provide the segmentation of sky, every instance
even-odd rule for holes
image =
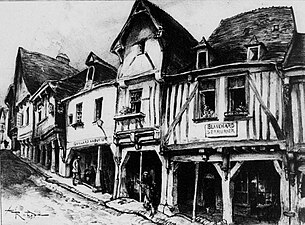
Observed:
[[[15,63],[18,47],[22,47],[30,51],[39,52],[55,58],[58,53],[64,53],[68,55],[71,61],[70,65],[80,70],[85,69],[85,61],[89,53],[92,51],[100,57],[113,65],[118,65],[117,57],[109,51],[111,45],[123,26],[131,10],[134,0],[117,1],[109,0],[107,1],[16,1],[0,2],[0,88],[0,105],[4,105],[4,99],[9,85],[12,81],[14,75]],[[199,41],[204,37],[208,39],[213,30],[217,27],[221,19],[227,18],[243,12],[249,11],[257,8],[275,6],[292,6],[295,14],[298,32],[305,33],[305,17],[301,18],[305,9],[305,1],[267,0],[192,0],[150,0],[164,10],[180,23]]]

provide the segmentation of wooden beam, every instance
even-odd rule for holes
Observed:
[[[163,143],[167,144],[169,140],[169,138],[177,124],[179,123],[181,119],[183,114],[188,107],[191,101],[194,97],[198,89],[198,84],[197,82],[193,90],[189,96],[188,96],[187,100],[183,105],[179,112],[172,123],[169,127],[167,132],[164,136],[163,141],[164,139]]]
[[[197,197],[198,182],[199,176],[199,164],[197,161],[195,164],[195,185],[194,192],[193,205],[192,218],[192,222],[195,222],[196,217],[196,213]]]
[[[226,140],[222,140],[220,141],[208,141],[210,142],[204,141],[199,142],[201,141],[192,142],[185,144],[184,144],[169,145],[165,147],[170,151],[196,149],[212,148],[229,147],[245,147],[250,146],[248,147],[255,146],[273,146],[277,145],[280,149],[285,150],[286,142],[283,140],[242,140],[234,141]]]
[[[248,73],[248,75],[246,76],[249,82],[249,84],[259,102],[264,112],[267,116],[273,127],[277,137],[279,140],[283,140],[284,139],[284,135],[276,119],[273,115],[269,109],[265,104],[258,90],[257,89],[255,84],[250,75],[252,73]]]
[[[173,161],[180,162],[202,162],[206,161],[205,155],[182,155],[178,156],[174,156],[171,158]],[[221,154],[215,154],[217,155],[213,155],[209,156],[207,163],[208,162],[220,162],[222,161],[222,157]]]
[[[231,154],[230,157],[230,161],[260,161],[277,160],[282,160],[282,156],[280,153],[276,152],[273,152],[269,153],[255,153],[237,154]]]
[[[235,179],[234,178],[238,173],[239,170],[243,163],[244,162],[236,162],[236,163],[233,168],[232,168],[230,172],[231,176],[231,179]]]
[[[275,170],[276,170],[280,177],[282,176],[283,172],[283,170],[280,165],[278,161],[276,160],[273,161],[273,162]]]

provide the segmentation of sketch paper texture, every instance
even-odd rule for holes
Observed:
[[[1,51],[0,105],[0,225],[21,224],[104,224],[164,224],[168,225],[191,224],[217,225],[244,224],[305,225],[305,215],[305,23],[302,17],[305,5],[302,1],[244,1],[132,0],[128,1],[72,1],[0,2]]]

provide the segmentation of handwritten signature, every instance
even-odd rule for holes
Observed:
[[[29,210],[24,211],[20,211],[15,209],[11,209],[11,207],[4,211],[7,212],[11,213],[15,215],[15,219],[19,219],[18,218],[24,221],[27,219],[32,219],[36,217],[42,217],[49,216],[49,214],[37,213],[33,212]]]

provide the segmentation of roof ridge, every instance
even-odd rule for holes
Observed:
[[[57,59],[45,54],[38,52],[34,51],[30,51],[22,47],[19,47],[19,51],[20,51],[22,57],[22,54],[26,53],[27,54],[34,54],[40,57],[45,57],[51,60],[52,60],[57,63],[57,62],[62,64],[64,66],[69,67],[77,71],[78,72],[80,71],[69,64],[66,64],[59,61]]]
[[[225,22],[229,20],[235,19],[235,18],[243,16],[247,14],[249,14],[257,12],[261,10],[271,9],[276,8],[282,9],[284,8],[288,9],[292,9],[292,6],[273,6],[269,7],[260,7],[255,9],[249,10],[251,11],[242,12],[238,14],[232,16],[224,19],[223,20],[222,18],[220,23]]]

